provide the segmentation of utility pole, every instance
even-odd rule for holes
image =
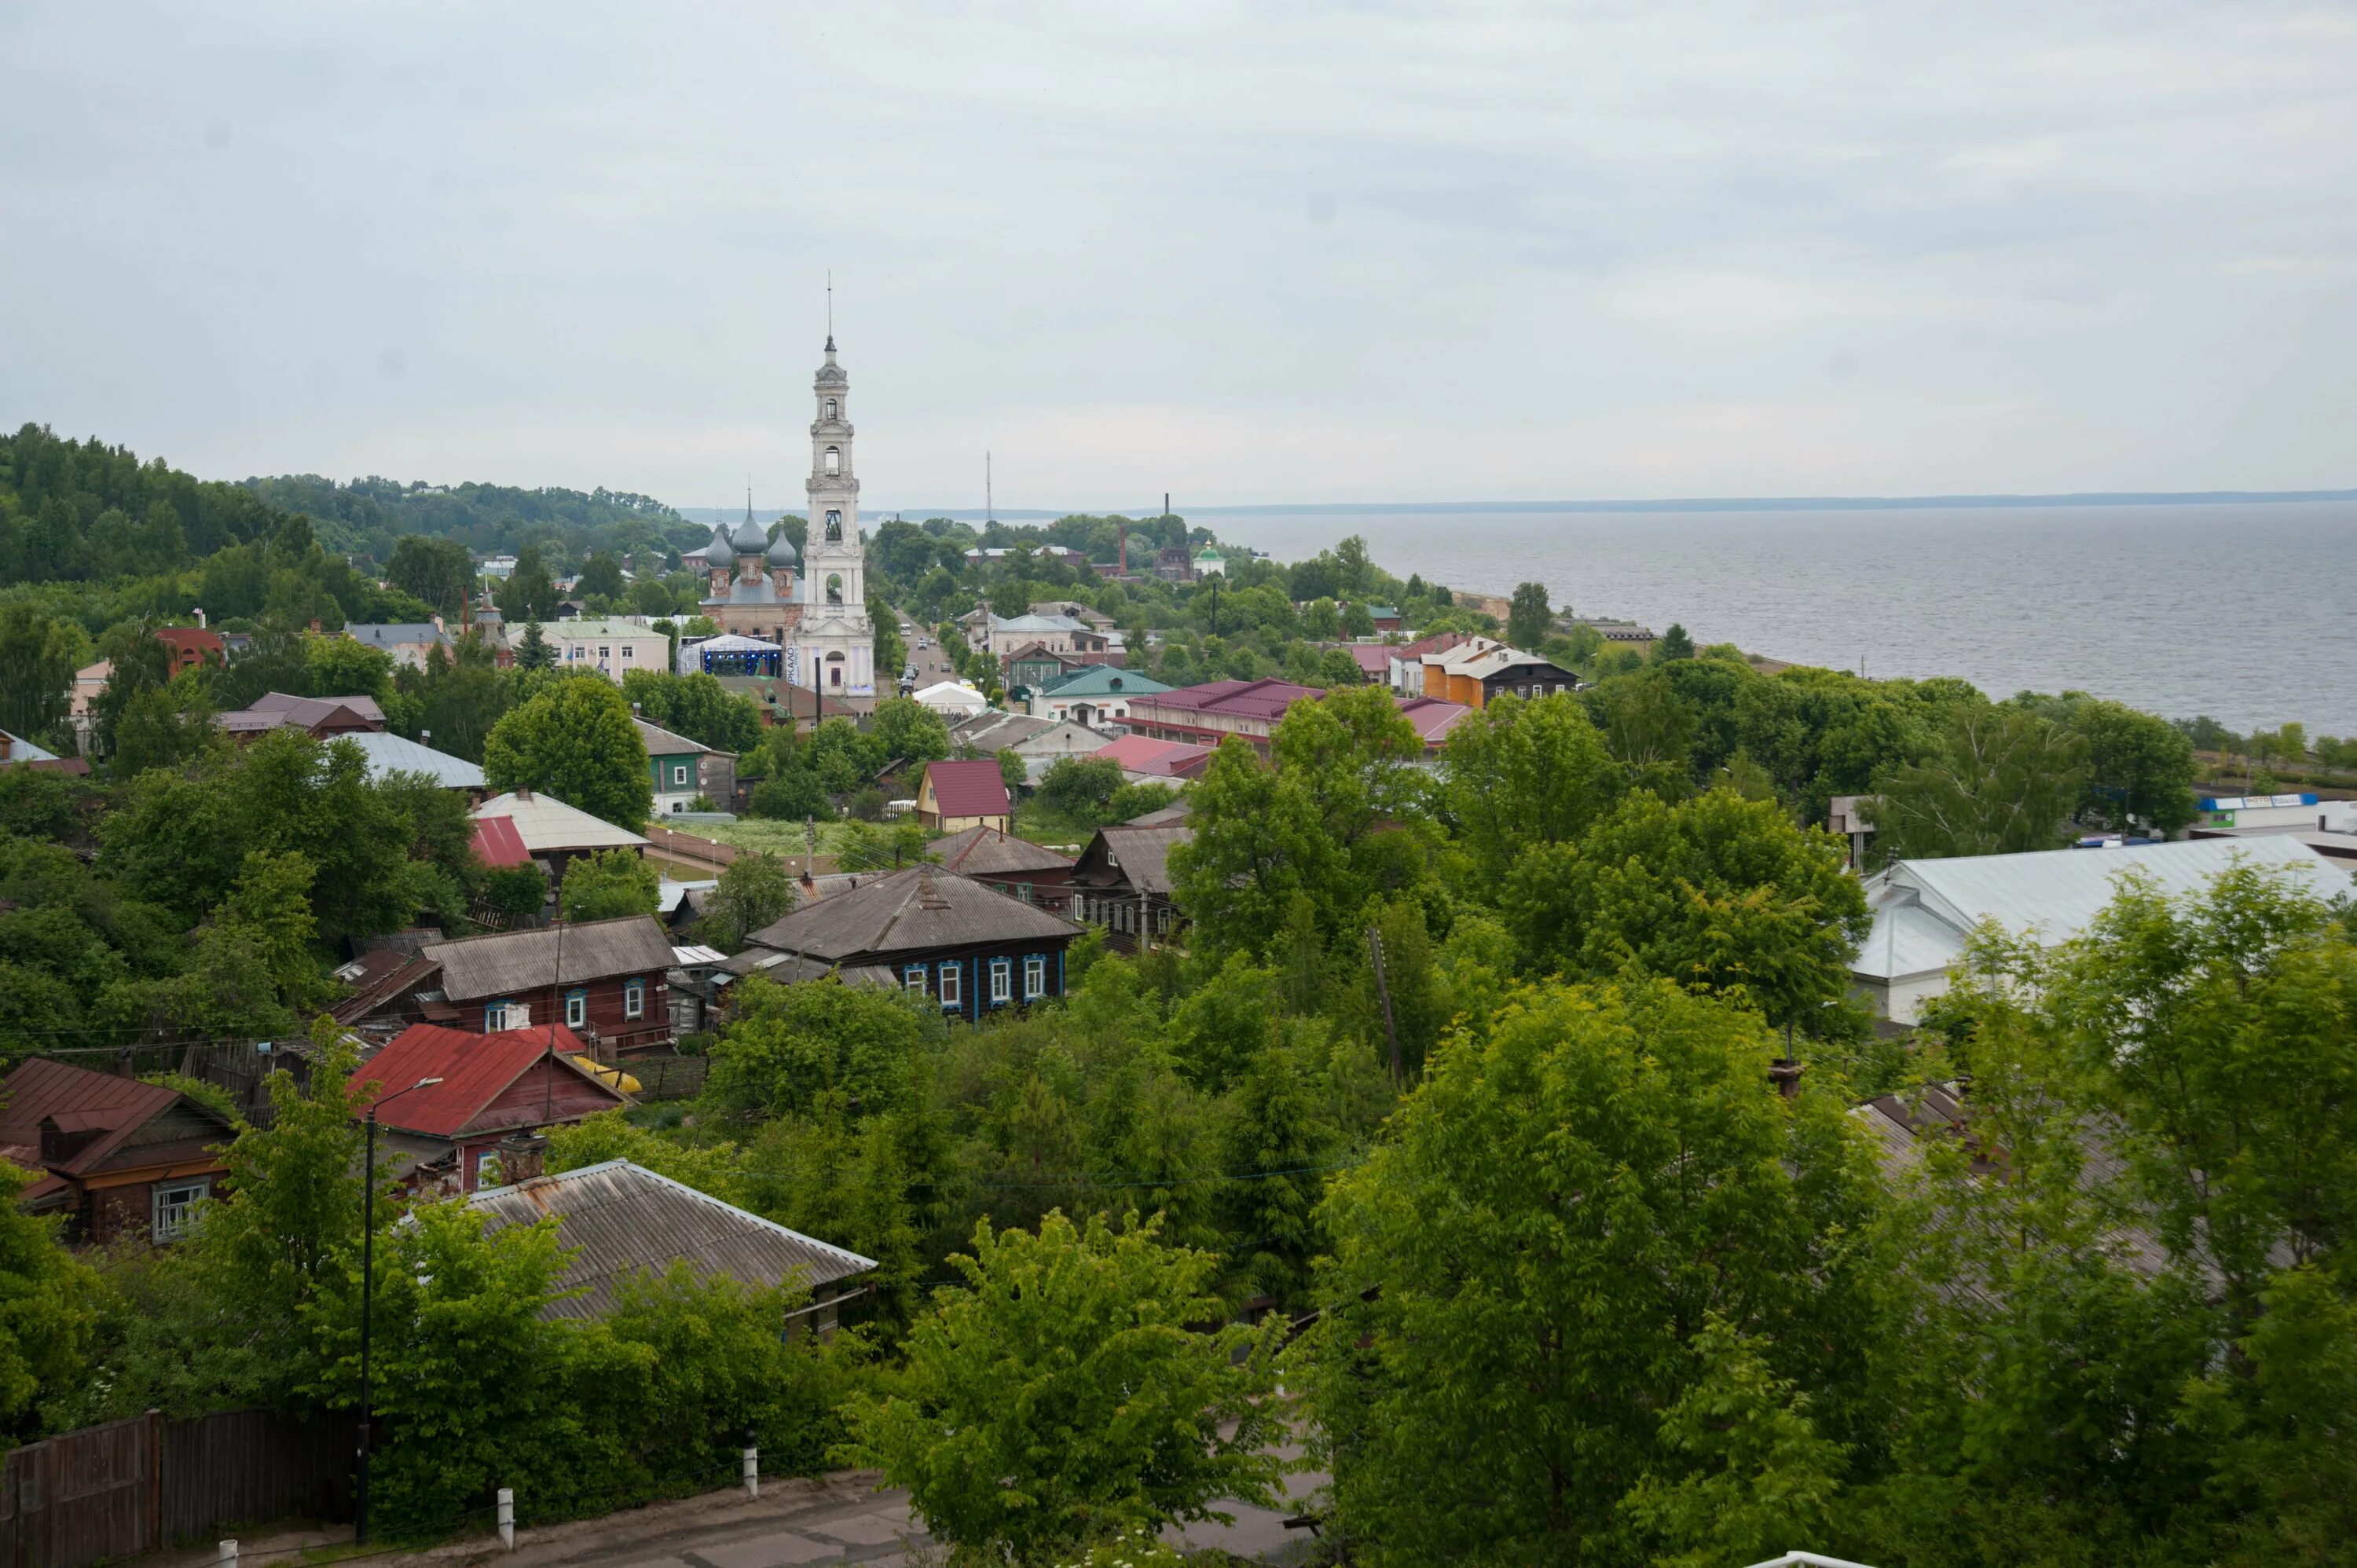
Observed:
[[[985,456],[985,511],[986,526],[995,521],[995,505],[992,464],[992,454],[986,448]]]
[[[373,1283],[372,1255],[374,1180],[378,1106],[372,1101],[365,1121],[363,1223],[363,1294],[361,1343],[361,1413],[357,1434],[357,1467],[355,1544],[366,1544],[368,1538],[370,1498],[369,1494],[372,1415],[371,1406],[371,1361]]]
[[[1387,985],[1383,951],[1378,927],[1370,926],[1367,932],[1374,975],[1389,1045],[1391,1071],[1396,1086],[1404,1081],[1401,1049]]]

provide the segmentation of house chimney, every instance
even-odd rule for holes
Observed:
[[[0,761],[7,761],[13,754],[14,738],[4,732],[0,732]]]
[[[518,801],[529,801],[533,798],[531,789],[529,786],[519,785],[513,792]]]
[[[322,631],[322,624],[320,618],[315,618],[310,621],[309,628],[312,633],[318,634]]]
[[[1780,1057],[1771,1059],[1768,1072],[1769,1080],[1781,1098],[1790,1101],[1797,1098],[1805,1064],[1796,1058]]]
[[[197,628],[203,630],[207,626],[206,612],[200,607],[196,607],[193,612]]]
[[[545,1175],[544,1165],[549,1141],[545,1136],[529,1130],[519,1130],[501,1139],[497,1146],[503,1185],[512,1186],[540,1179]]]

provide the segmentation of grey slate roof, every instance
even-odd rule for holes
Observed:
[[[561,1282],[567,1294],[544,1306],[543,1318],[597,1319],[611,1310],[617,1282],[636,1271],[662,1272],[683,1261],[700,1280],[724,1276],[755,1287],[793,1283],[810,1289],[870,1272],[876,1262],[797,1232],[625,1160],[613,1160],[510,1186],[478,1191],[468,1206],[489,1216],[488,1231],[556,1216],[561,1243],[573,1251]]]
[[[633,722],[640,737],[650,757],[710,754],[712,748],[635,717]]]
[[[718,968],[738,977],[759,974],[782,984],[816,981],[833,975],[847,985],[898,990],[901,982],[892,971],[878,965],[838,966],[825,961],[755,946],[726,960]]]
[[[1114,873],[1133,889],[1163,897],[1169,896],[1171,889],[1167,860],[1170,847],[1191,841],[1192,828],[1182,821],[1168,826],[1114,825],[1101,830],[1087,846],[1076,866],[1075,881],[1100,886],[1114,881]]]
[[[955,873],[924,865],[883,875],[855,889],[801,908],[748,938],[750,944],[837,963],[874,955],[964,947],[985,943],[1034,940],[1066,941],[1081,934],[1077,925]]]
[[[425,945],[420,956],[442,967],[444,994],[453,1003],[505,996],[554,983],[566,984],[615,975],[665,972],[673,964],[670,940],[660,923],[651,916],[633,917],[473,937]]]
[[[1070,869],[1073,861],[995,827],[976,826],[940,839],[928,847],[945,869],[970,876],[983,876],[996,873]]]

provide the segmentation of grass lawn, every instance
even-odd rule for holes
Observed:
[[[681,831],[712,838],[733,847],[770,853],[798,859],[808,847],[805,824],[770,819],[740,818],[737,822],[725,824],[695,824],[683,827]],[[821,855],[834,855],[843,847],[844,829],[840,823],[823,822],[817,824],[818,851]]]

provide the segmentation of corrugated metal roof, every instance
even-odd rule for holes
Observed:
[[[485,787],[485,776],[479,765],[388,732],[360,732],[336,736],[337,743],[348,743],[359,747],[368,759],[370,779],[378,779],[395,771],[427,775],[444,788],[479,789]]]
[[[1991,919],[2010,933],[2037,935],[2045,945],[2057,945],[2080,934],[2117,894],[2119,874],[2135,868],[2172,897],[2198,891],[2240,860],[2260,866],[2287,866],[2298,884],[2329,899],[2350,892],[2350,873],[2294,838],[2199,840],[2152,845],[1898,861],[1866,879],[1865,889],[1874,926],[1852,971],[1867,978],[1894,980],[1939,972],[1953,963],[1975,926]]]
[[[488,867],[506,868],[522,865],[531,859],[530,852],[511,818],[504,816],[482,816],[477,818],[471,842],[475,854]]]
[[[633,723],[639,736],[650,757],[712,754],[712,748],[635,717]]]
[[[563,1024],[484,1034],[420,1023],[408,1027],[359,1069],[354,1075],[363,1087],[354,1104],[360,1112],[376,1103],[381,1125],[447,1138],[466,1130],[498,1097],[546,1056],[622,1105],[627,1098],[578,1069],[569,1058],[587,1049]]]
[[[994,873],[1070,869],[1073,861],[997,828],[985,825],[970,828],[937,841],[928,847],[945,869],[968,875],[985,875]]]
[[[557,1218],[561,1242],[571,1251],[561,1283],[569,1293],[544,1307],[544,1318],[597,1318],[610,1311],[618,1281],[638,1271],[661,1272],[683,1261],[700,1280],[724,1276],[759,1288],[795,1283],[807,1289],[856,1276],[876,1268],[875,1261],[786,1228],[625,1160],[614,1160],[472,1195],[468,1207],[488,1215],[488,1230]]]
[[[535,854],[554,851],[645,845],[648,841],[640,834],[608,822],[544,794],[512,792],[492,797],[470,814],[478,820],[494,816],[509,817],[530,851]]]
[[[937,761],[927,764],[926,775],[935,811],[942,817],[1007,817],[1012,810],[1005,780],[996,759],[984,758],[962,761]]]
[[[454,1002],[497,998],[554,984],[570,984],[601,977],[665,972],[672,964],[671,945],[661,924],[649,915],[472,937],[425,945],[420,956],[442,966],[444,995]]]
[[[877,954],[967,947],[977,943],[1029,940],[1063,940],[1080,934],[1075,925],[958,874],[924,865],[888,875],[794,911],[748,939],[755,946],[836,962]]]
[[[58,1166],[71,1173],[94,1169],[130,1135],[157,1117],[178,1107],[185,1098],[174,1090],[73,1066],[53,1058],[37,1058],[19,1065],[0,1086],[0,1145],[39,1149],[41,1121],[51,1118],[64,1133],[101,1130],[105,1133]],[[224,1142],[235,1135],[235,1128],[197,1101],[188,1100],[188,1110],[218,1125]]]

